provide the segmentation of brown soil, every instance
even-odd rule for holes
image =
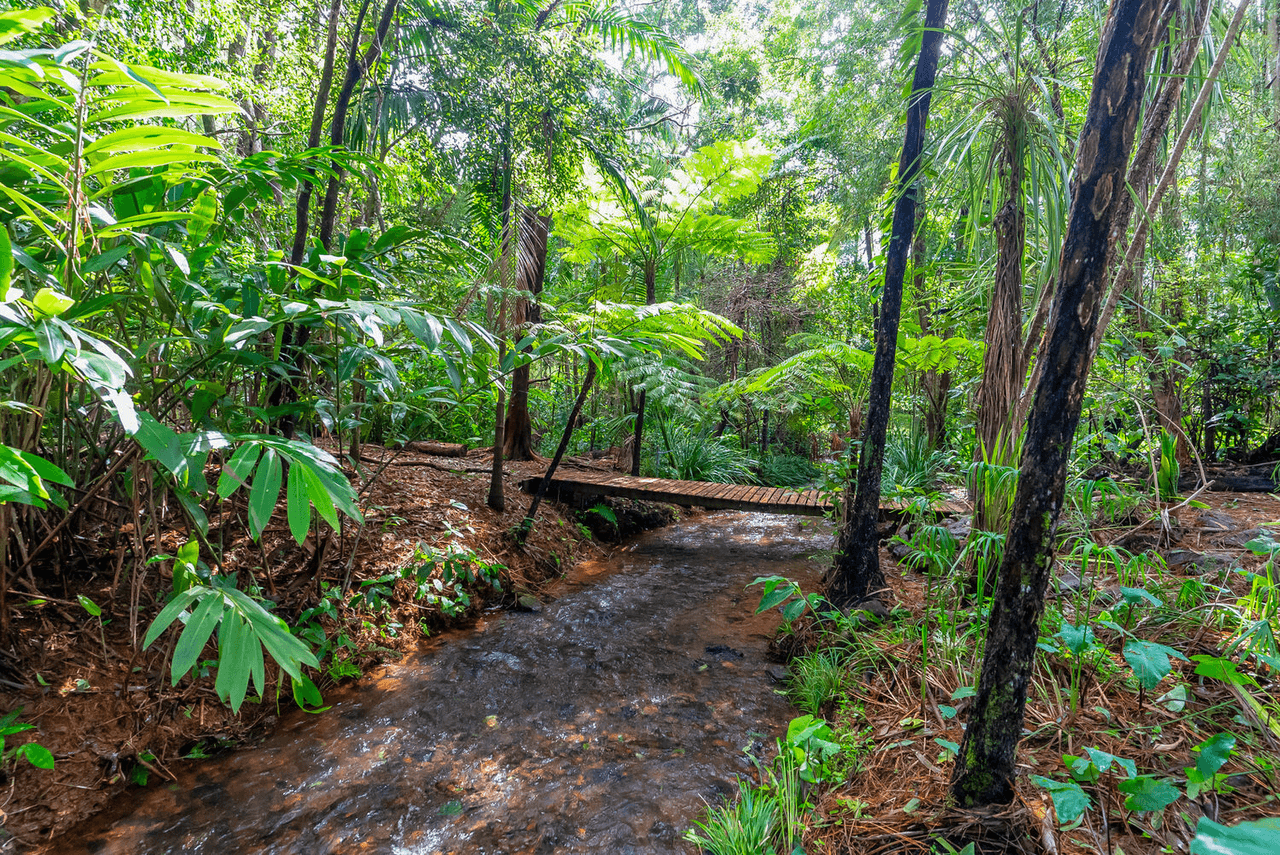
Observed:
[[[1100,628],[1097,637],[1107,645],[1109,662],[1087,678],[1074,721],[1065,706],[1070,671],[1059,656],[1048,657],[1051,673],[1036,672],[1024,725],[1030,732],[1020,749],[1015,803],[981,813],[956,810],[947,797],[954,763],[936,740],[960,743],[968,700],[950,700],[961,681],[954,660],[977,678],[972,643],[951,654],[933,648],[925,701],[921,699],[922,626],[926,597],[925,576],[904,567],[890,576],[891,602],[907,631],[888,642],[889,633],[867,636],[881,652],[877,666],[857,675],[848,706],[823,712],[844,719],[845,730],[865,729],[873,747],[845,784],[825,790],[818,801],[819,815],[806,836],[806,851],[828,855],[879,855],[934,852],[941,836],[960,848],[975,841],[978,852],[1016,852],[1070,855],[1122,850],[1131,855],[1185,850],[1200,815],[1228,824],[1280,814],[1275,794],[1276,773],[1258,769],[1280,765],[1280,737],[1256,720],[1246,722],[1245,705],[1225,683],[1193,676],[1195,663],[1174,661],[1175,675],[1190,687],[1190,699],[1181,715],[1153,701],[1176,683],[1171,675],[1141,704],[1120,652],[1123,640]],[[1048,792],[1032,783],[1032,774],[1067,781],[1062,757],[1092,747],[1135,761],[1140,775],[1153,773],[1179,782],[1197,758],[1191,747],[1221,731],[1239,734],[1238,754],[1221,771],[1233,774],[1231,792],[1189,803],[1185,797],[1159,815],[1124,811],[1125,795],[1111,776],[1089,792],[1094,805],[1077,828],[1059,831]],[[1230,533],[1203,524],[1202,510],[1178,509],[1160,553],[1173,555],[1178,550],[1230,555],[1235,567],[1258,572],[1264,562],[1242,545],[1263,524],[1280,525],[1280,500],[1269,494],[1203,493],[1196,499],[1236,522]],[[1132,628],[1136,636],[1171,645],[1186,654],[1222,655],[1231,634],[1213,623],[1210,605],[1180,619],[1140,617]],[[1211,603],[1232,604],[1249,590],[1244,575],[1236,572],[1199,574],[1195,567],[1166,569],[1164,588],[1175,590],[1185,579],[1198,578],[1227,590]],[[1131,524],[1094,531],[1095,541],[1141,543],[1144,536],[1159,537],[1159,526]],[[1252,668],[1241,667],[1258,681],[1254,696],[1275,708],[1280,697],[1280,679]],[[1099,596],[1118,593],[1115,574],[1094,583]],[[801,648],[817,644],[817,632],[802,632]],[[1100,825],[1099,801],[1104,801],[1111,827]],[[888,572],[897,562],[883,549],[882,564]],[[955,716],[943,716],[941,709],[950,704],[959,709]],[[1057,601],[1066,615],[1073,611],[1066,597]],[[1221,705],[1204,718],[1186,716]]]
[[[100,809],[129,782],[171,778],[167,766],[177,757],[261,740],[271,731],[282,708],[294,706],[290,689],[268,661],[266,698],[257,704],[250,698],[236,716],[217,698],[211,675],[170,685],[168,660],[177,632],[171,628],[150,650],[140,650],[142,637],[172,588],[169,562],[154,565],[130,620],[129,583],[120,584],[120,558],[103,547],[102,553],[64,576],[59,598],[44,590],[57,575],[46,571],[20,581],[28,590],[9,594],[14,604],[11,649],[0,652],[0,711],[21,710],[17,718],[35,728],[8,738],[6,751],[31,740],[51,750],[57,762],[52,771],[9,758],[0,771],[0,850],[44,842]],[[509,534],[523,518],[531,498],[518,490],[519,481],[541,471],[544,463],[509,463],[504,470],[505,513],[487,508],[490,456],[481,450],[456,460],[366,446],[361,473],[350,473],[359,492],[365,526],[345,525],[342,532],[297,546],[280,511],[257,544],[232,526],[244,515],[225,511],[217,518],[209,540],[226,544],[221,573],[237,573],[240,587],[255,581],[276,604],[274,611],[293,624],[304,609],[316,603],[319,586],[347,584],[350,591],[409,564],[418,546],[468,548],[484,561],[503,565],[501,592],[484,582],[469,587],[472,602],[465,614],[451,618],[413,599],[409,582],[396,582],[386,613],[376,618],[343,606],[337,619],[320,621],[329,638],[346,631],[353,647],[340,655],[345,664],[316,679],[321,689],[415,648],[430,631],[471,621],[486,604],[519,606],[586,553],[604,551],[569,508],[544,502],[535,529],[522,549]],[[167,531],[157,552],[173,552],[188,537],[182,530]],[[75,599],[82,593],[103,607],[103,627]],[[649,523],[672,519],[658,512]]]

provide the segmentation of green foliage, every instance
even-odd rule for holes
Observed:
[[[47,748],[34,742],[27,742],[12,748],[6,748],[5,744],[7,737],[34,729],[34,725],[16,720],[22,711],[21,707],[0,717],[0,765],[7,767],[12,758],[22,758],[36,768],[47,769],[54,769],[54,757]],[[1,25],[4,19],[0,19]]]
[[[265,690],[264,649],[296,685],[303,680],[302,667],[318,668],[319,662],[308,646],[293,636],[284,621],[268,612],[261,602],[234,587],[234,581],[224,576],[216,576],[210,585],[195,583],[175,592],[173,597],[152,623],[143,640],[144,649],[154,643],[176,619],[184,624],[173,651],[171,662],[171,677],[174,685],[195,669],[210,638],[217,632],[217,674],[215,688],[220,698],[237,712],[245,699],[251,677],[258,696],[263,697]]]
[[[824,601],[820,594],[814,593],[805,594],[797,583],[785,577],[779,576],[757,577],[747,587],[763,585],[760,601],[756,609],[755,614],[777,607],[781,609],[784,621],[789,624],[800,618],[808,609],[817,614]]]
[[[655,473],[660,477],[691,481],[704,481],[724,483],[754,483],[756,479],[751,471],[750,458],[729,438],[715,436],[704,430],[697,430],[681,423],[664,419],[658,421],[658,429],[663,444],[654,466]]]
[[[713,855],[777,855],[772,840],[778,817],[777,799],[765,788],[758,788],[740,780],[738,796],[734,802],[708,808],[705,819],[696,821],[697,830],[689,829],[683,837]]]
[[[1225,826],[1205,817],[1201,817],[1196,827],[1196,835],[1190,846],[1191,855],[1269,855],[1275,851],[1276,844],[1280,837],[1280,820],[1274,817],[1239,823],[1234,826]]]
[[[776,455],[765,458],[760,464],[757,479],[762,485],[799,488],[810,484],[818,475],[818,469],[806,458],[795,455]]]
[[[844,697],[849,673],[849,664],[847,658],[838,648],[828,647],[807,653],[792,660],[789,665],[790,674],[788,679],[787,696],[797,708],[813,717],[820,716],[827,705]]]
[[[1157,488],[1159,500],[1167,502],[1177,500],[1178,494],[1178,483],[1181,472],[1180,464],[1177,458],[1177,435],[1162,430],[1159,441],[1159,459],[1157,471]]]

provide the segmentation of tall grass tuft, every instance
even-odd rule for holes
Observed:
[[[757,788],[740,779],[737,803],[726,800],[720,807],[708,807],[705,821],[695,821],[696,828],[685,832],[685,838],[712,855],[775,855],[776,851],[771,842],[778,819],[778,805],[776,797],[768,789]]]

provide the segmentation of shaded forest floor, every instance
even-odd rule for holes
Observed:
[[[1254,593],[1248,574],[1261,572],[1265,560],[1243,545],[1260,536],[1280,537],[1280,499],[1270,494],[1214,492],[1198,496],[1208,509],[1182,507],[1164,530],[1144,512],[1091,532],[1096,543],[1161,554],[1166,565],[1144,568],[1140,579],[1108,566],[1081,572],[1081,561],[1059,553],[1056,590],[1052,592],[1041,644],[1050,647],[1034,672],[1019,760],[1015,802],[1003,809],[975,813],[955,810],[947,796],[953,761],[980,664],[981,622],[949,595],[946,581],[911,568],[906,549],[887,543],[881,561],[888,573],[893,609],[887,621],[858,633],[808,622],[781,647],[789,655],[808,649],[809,657],[791,658],[791,694],[813,681],[812,650],[837,655],[844,673],[853,674],[819,709],[842,737],[848,780],[822,790],[805,835],[807,853],[941,853],[940,838],[960,847],[977,841],[977,852],[1071,853],[1136,853],[1184,852],[1201,815],[1228,824],[1280,814],[1280,679],[1254,659],[1240,665],[1241,685],[1195,673],[1199,662],[1171,659],[1172,673],[1143,693],[1121,654],[1127,637],[1166,644],[1185,656],[1228,657],[1239,642],[1237,615]],[[1033,776],[1070,783],[1065,756],[1089,758],[1091,749],[1121,759],[1082,788],[1092,805],[1079,820],[1060,826],[1049,790],[1033,782]],[[1185,797],[1188,766],[1194,771],[1202,742],[1222,732],[1236,736],[1235,748],[1214,786],[1193,799]],[[1185,794],[1164,810],[1126,808],[1131,791],[1121,764],[1132,761],[1141,775],[1175,786]],[[1097,646],[1076,657],[1065,652],[1054,630],[1068,622],[1093,625]],[[1160,603],[1136,595],[1124,596],[1140,586]],[[1103,625],[1104,620],[1123,625],[1125,636]],[[1079,697],[1072,707],[1073,671]]]
[[[366,525],[296,545],[280,508],[258,544],[245,535],[243,508],[224,508],[213,519],[209,541],[223,544],[222,573],[236,573],[241,589],[253,584],[291,626],[307,626],[312,644],[324,639],[320,690],[411,651],[429,633],[470,622],[483,609],[493,607],[535,608],[541,590],[585,554],[605,550],[599,545],[673,520],[672,509],[612,500],[610,513],[577,513],[556,503],[543,503],[537,526],[522,549],[509,534],[524,516],[531,500],[516,485],[545,466],[541,463],[507,463],[504,476],[505,513],[495,513],[486,506],[491,455],[479,450],[457,460],[365,445],[359,474],[352,472]],[[125,787],[171,779],[167,766],[177,758],[197,757],[262,740],[293,701],[290,684],[267,658],[267,697],[254,701],[253,691],[237,716],[218,699],[209,667],[171,686],[168,662],[177,632],[172,628],[145,652],[140,641],[171,590],[172,561],[153,562],[134,584],[122,577],[126,554],[109,550],[115,533],[88,528],[81,539],[88,559],[40,569],[16,582],[10,646],[0,652],[0,712],[18,711],[16,720],[35,729],[9,736],[0,781],[0,849],[26,848],[50,839],[101,808]],[[462,556],[458,567],[496,568],[500,589],[480,574],[457,589],[427,589],[441,600],[424,598],[410,569],[423,564],[427,553]],[[55,769],[39,769],[10,755],[16,745],[34,740],[53,752]],[[174,554],[189,534],[175,526],[151,552]],[[70,592],[82,592],[102,610],[101,625]],[[441,578],[438,565],[427,582]]]

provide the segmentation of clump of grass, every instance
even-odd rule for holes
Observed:
[[[663,446],[654,463],[655,475],[682,480],[747,484],[756,482],[750,468],[751,458],[730,438],[717,436],[666,420],[657,422]]]
[[[684,834],[686,839],[712,855],[772,855],[776,852],[771,842],[778,819],[778,805],[776,797],[767,789],[754,787],[745,781],[739,781],[739,794],[735,803],[727,799],[720,807],[708,807],[705,820],[695,821],[696,829],[691,829]]]
[[[827,647],[796,658],[790,663],[791,675],[786,695],[799,710],[819,718],[824,706],[843,697],[848,671],[847,658],[843,650],[837,647]]]

